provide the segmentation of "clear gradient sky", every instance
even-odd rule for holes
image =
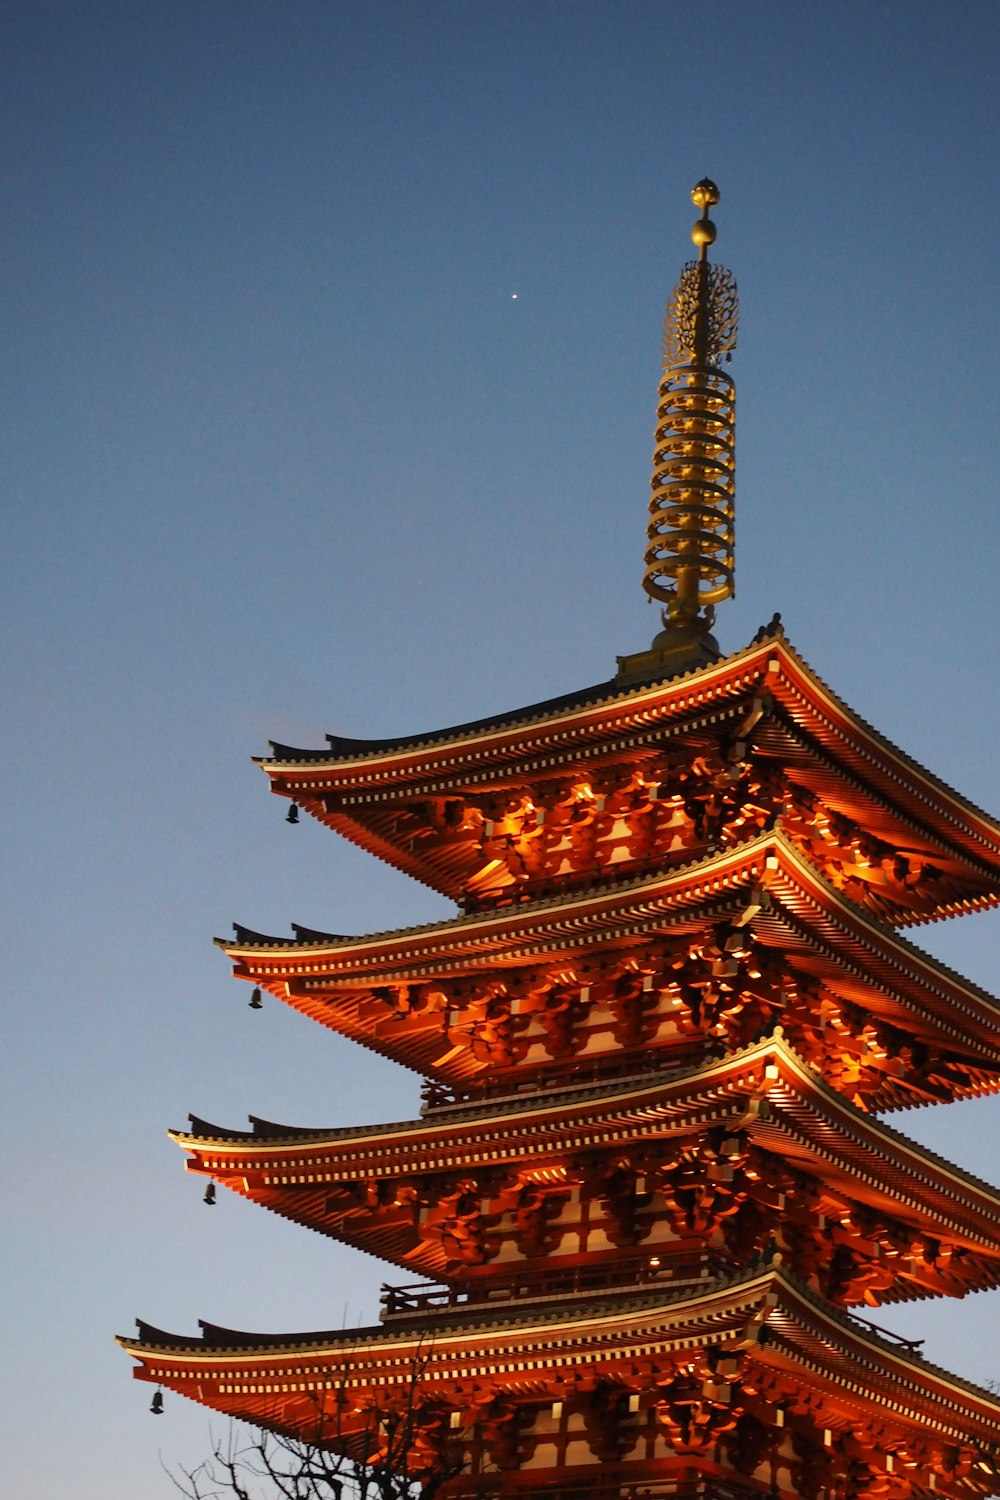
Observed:
[[[241,1328],[288,1331],[373,1321],[384,1268],[224,1194],[211,1210],[163,1132],[193,1113],[238,1129],[248,1114],[317,1127],[413,1115],[419,1083],[269,1001],[256,1014],[209,940],[233,922],[282,933],[291,921],[348,934],[432,919],[448,904],[305,822],[292,828],[250,759],[269,739],[319,746],[325,731],[381,736],[443,726],[598,682],[655,632],[639,586],[663,307],[689,246],[690,186],[706,173],[721,185],[716,256],[739,276],[743,313],[737,356],[738,599],[720,609],[717,635],[733,651],[779,608],[794,644],[859,712],[972,799],[999,813],[997,319],[999,10],[994,0],[659,3],[311,3],[307,0],[9,0],[3,11],[3,371],[5,878],[4,1176],[4,1493],[56,1500],[156,1500],[174,1493],[157,1460],[194,1462],[208,1447],[209,1414],[169,1394],[159,1420],[112,1339],[136,1318],[191,1333],[199,1316]],[[926,1337],[931,1358],[979,1380],[1000,1379],[1000,1303],[994,1294],[884,1313],[888,1325]],[[894,1123],[996,1183],[1000,1101],[897,1116]],[[997,992],[1000,915],[922,930],[919,942]]]

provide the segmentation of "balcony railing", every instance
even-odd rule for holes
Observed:
[[[907,1338],[856,1314],[850,1313],[852,1321],[873,1332],[883,1339],[905,1349],[911,1354],[922,1357],[922,1351],[925,1340]]]
[[[648,1054],[609,1055],[585,1064],[575,1060],[571,1065],[537,1066],[523,1070],[520,1076],[512,1072],[490,1084],[467,1086],[446,1084],[438,1080],[426,1079],[421,1088],[421,1116],[442,1109],[474,1106],[490,1099],[544,1096],[547,1101],[553,1090],[581,1088],[624,1078],[654,1075],[661,1079],[687,1072],[706,1057],[715,1055],[715,1045],[711,1043],[663,1053],[658,1056],[656,1065],[650,1067]]]
[[[493,1279],[448,1285],[421,1283],[402,1286],[383,1285],[380,1298],[383,1318],[526,1300],[577,1296],[612,1289],[617,1292],[642,1291],[655,1285],[668,1291],[695,1290],[711,1277],[733,1271],[734,1267],[707,1255],[679,1262],[657,1264],[656,1257],[629,1265],[614,1260],[590,1267],[580,1266],[518,1272],[500,1282]]]
[[[696,1291],[709,1279],[735,1274],[739,1268],[734,1261],[711,1252],[693,1258],[660,1264],[656,1257],[629,1265],[616,1260],[592,1266],[522,1270],[502,1281],[488,1280],[450,1284],[417,1283],[401,1286],[383,1284],[380,1297],[382,1319],[508,1303],[576,1297],[609,1290],[623,1293],[644,1291],[655,1285],[665,1292]],[[906,1337],[843,1308],[850,1321],[917,1357],[923,1357],[924,1340]]]

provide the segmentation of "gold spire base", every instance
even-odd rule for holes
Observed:
[[[686,623],[669,623],[656,636],[648,650],[617,657],[616,681],[624,686],[643,681],[672,676],[714,663],[722,656],[717,641],[708,628],[708,620],[698,618]]]

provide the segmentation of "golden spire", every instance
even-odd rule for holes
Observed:
[[[692,201],[702,211],[691,232],[699,258],[686,264],[668,305],[664,328],[664,371],[659,390],[650,511],[643,586],[648,595],[664,604],[663,626],[650,651],[619,659],[619,675],[631,677],[682,669],[720,654],[711,632],[716,604],[734,593],[734,382],[719,368],[735,348],[738,314],[736,283],[730,270],[708,262],[707,253],[717,234],[708,210],[719,201],[719,189],[705,178],[691,192]]]

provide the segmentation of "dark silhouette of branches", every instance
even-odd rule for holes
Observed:
[[[213,1440],[211,1454],[193,1469],[166,1469],[170,1479],[185,1500],[416,1500],[432,1500],[444,1481],[457,1475],[463,1467],[461,1436],[450,1432],[448,1414],[422,1399],[420,1388],[425,1359],[418,1356],[392,1410],[352,1405],[347,1395],[348,1377],[346,1373],[332,1401],[316,1399],[315,1431],[302,1438],[231,1421],[225,1440]]]
[[[379,1476],[381,1482],[372,1487],[372,1476],[355,1460],[313,1444],[232,1423],[224,1441],[215,1441],[210,1456],[193,1469],[167,1470],[177,1490],[190,1500],[292,1500],[347,1500],[347,1496],[366,1496],[373,1500],[406,1500],[413,1486],[400,1484],[388,1475]]]

